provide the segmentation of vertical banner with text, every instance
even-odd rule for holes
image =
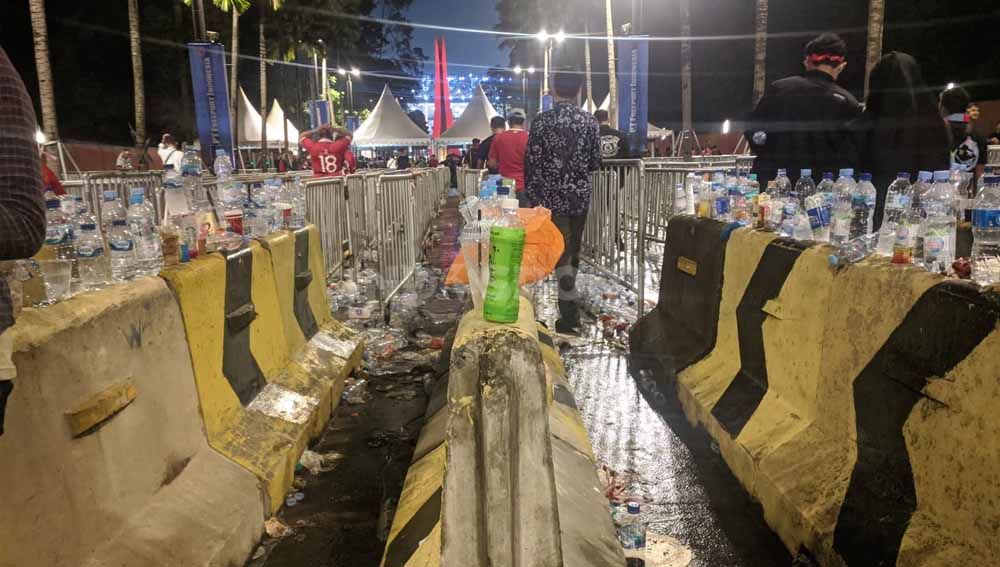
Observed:
[[[217,149],[224,149],[229,156],[233,156],[233,131],[230,119],[225,52],[221,44],[209,43],[188,43],[197,126],[202,152],[203,163],[211,167]]]
[[[309,102],[309,110],[311,129],[314,129],[325,124],[332,123],[329,109],[330,109],[328,102],[324,100],[313,100]]]
[[[618,126],[628,143],[630,156],[639,157],[645,151],[648,128],[649,54],[649,42],[645,35],[619,40],[617,46],[619,56],[618,75]]]

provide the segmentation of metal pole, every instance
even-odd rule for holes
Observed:
[[[525,115],[527,119],[528,113],[527,103],[526,88],[527,88],[526,75],[524,71],[522,71],[522,105],[524,108]]]
[[[324,56],[322,59],[321,84],[320,85],[320,100],[328,100],[328,79],[327,58]]]
[[[613,14],[611,0],[606,0],[606,20],[608,51],[609,93],[609,110],[610,120],[612,127],[618,128],[618,112],[617,87],[615,57],[614,32],[613,23]]]

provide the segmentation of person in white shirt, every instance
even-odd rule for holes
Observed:
[[[161,142],[158,146],[157,153],[160,158],[163,165],[172,164],[176,171],[180,171],[183,157],[183,153],[176,145],[171,134],[166,133],[161,137]]]

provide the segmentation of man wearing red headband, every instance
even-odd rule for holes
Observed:
[[[804,49],[804,75],[784,78],[771,84],[748,119],[745,135],[755,155],[754,170],[763,184],[776,177],[777,168],[786,169],[794,184],[801,169],[811,169],[819,175],[825,172],[837,172],[840,168],[855,168],[857,156],[847,124],[861,113],[861,108],[854,96],[835,82],[846,67],[846,44],[837,34],[823,34],[808,43]]]

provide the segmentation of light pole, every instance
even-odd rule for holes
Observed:
[[[361,73],[356,67],[352,67],[349,71],[343,68],[338,68],[338,74],[346,77],[348,97],[348,106],[349,112],[354,113],[353,94],[353,84],[352,77],[359,77]]]
[[[543,44],[543,77],[540,95],[540,110],[544,110],[544,98],[550,91],[550,81],[552,65],[552,52],[554,43],[562,43],[566,38],[565,32],[561,30],[555,34],[550,34],[544,29],[534,36]]]
[[[535,68],[532,66],[525,69],[518,65],[513,69],[514,73],[520,75],[522,84],[522,98],[521,96],[522,105],[526,119],[529,114],[527,94],[527,74],[534,74]]]

